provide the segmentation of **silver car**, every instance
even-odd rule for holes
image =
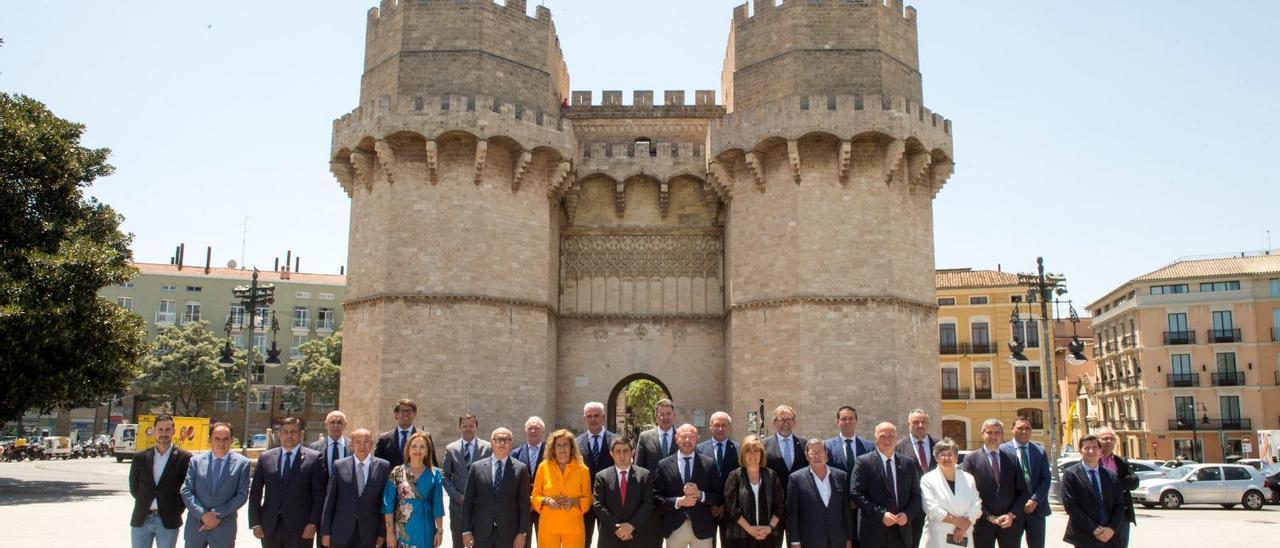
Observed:
[[[1158,504],[1167,509],[1177,508],[1185,504],[1218,504],[1228,509],[1240,504],[1251,510],[1261,509],[1265,501],[1271,498],[1271,490],[1264,485],[1264,477],[1252,467],[1232,464],[1195,464],[1180,467],[1171,471],[1163,478],[1155,478],[1142,481],[1137,489],[1131,491],[1133,500],[1151,509]]]

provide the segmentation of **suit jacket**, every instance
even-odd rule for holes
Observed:
[[[374,456],[385,460],[389,463],[391,468],[403,464],[403,452],[399,444],[398,433],[398,426],[389,431],[381,434],[378,438],[374,453]],[[412,425],[409,436],[421,430]],[[436,457],[435,461],[440,462]],[[435,457],[439,455],[432,455]]]
[[[308,445],[309,448],[320,453],[322,463],[326,469],[326,474],[328,473],[329,457],[327,453],[327,447],[328,439],[327,436]],[[343,443],[340,447],[339,453],[337,457],[339,459],[343,458],[352,454],[350,438],[342,437]]]
[[[762,467],[760,471],[760,500],[757,501],[750,485],[746,469],[739,468],[731,472],[725,486],[724,521],[727,525],[723,533],[724,538],[737,539],[749,539],[749,535],[738,525],[738,518],[745,518],[750,525],[769,525],[773,515],[779,517],[779,529],[775,529],[770,538],[778,539],[786,514],[786,499],[781,487],[781,483],[770,469]],[[765,516],[760,516],[758,509],[762,506],[766,508]]]
[[[831,492],[828,502],[824,505],[810,467],[792,473],[786,495],[787,519],[787,537],[791,543],[799,542],[801,546],[842,548],[851,537],[852,529],[852,517],[849,502],[848,477],[846,473],[838,469],[827,467],[827,474]]]
[[[1030,475],[1030,481],[1026,486],[1029,498],[1036,501],[1036,509],[1032,515],[1039,517],[1047,517],[1050,513],[1050,505],[1048,497],[1052,478],[1048,460],[1041,446],[1033,442],[1028,444],[1029,472],[1023,476],[1026,484],[1026,475]],[[1018,465],[1020,470],[1022,465],[1016,443],[1011,441],[1000,445],[1000,450],[1008,454]],[[1020,511],[1015,513],[1021,515]]]
[[[472,463],[492,455],[492,449],[489,442],[476,437],[472,440],[471,461],[466,460],[463,450],[463,441],[459,439],[446,446],[442,472],[444,490],[448,494],[452,519],[452,513],[460,510],[466,486],[467,477],[469,468]]]
[[[1134,510],[1134,504],[1132,498],[1131,491],[1139,486],[1140,481],[1126,459],[1119,455],[1113,455],[1117,469],[1115,473],[1121,485],[1128,523],[1136,524],[1136,516]]]
[[[536,476],[538,468],[543,456],[543,452],[546,447],[545,442],[538,446],[537,450],[527,444],[522,445],[512,451],[511,457],[525,464],[527,468],[531,471],[530,477],[531,483],[536,480]]]
[[[158,515],[165,529],[178,529],[182,524],[182,514],[185,508],[180,492],[192,457],[190,453],[173,444],[158,483],[155,479],[153,469],[156,457],[156,451],[154,446],[136,454],[132,460],[129,477],[130,492],[134,499],[134,506],[130,521],[131,527],[139,527],[143,525],[149,513],[152,502],[156,502]]]
[[[374,456],[369,459],[368,479],[363,493],[358,493],[357,458],[353,455],[334,462],[327,486],[320,526],[320,535],[330,535],[330,547],[354,543],[364,546],[373,546],[377,537],[384,537],[386,533],[382,511],[382,497],[392,466],[385,460]]]
[[[973,477],[962,470],[957,470],[954,494],[940,470],[936,469],[923,475],[921,481],[921,487],[923,506],[926,517],[926,527],[923,532],[921,544],[927,548],[948,548],[946,537],[954,531],[955,527],[942,521],[948,514],[964,517],[976,523],[982,514],[981,503]],[[973,539],[972,526],[965,535]]]
[[[845,460],[843,437],[836,436],[825,440],[825,444],[828,455],[828,466],[833,467],[850,474],[854,464]],[[874,444],[867,440],[855,436],[853,446],[855,459],[864,454],[875,452],[875,448]]]
[[[767,466],[777,475],[784,490],[786,491],[791,474],[809,465],[805,451],[806,438],[792,433],[791,440],[793,447],[793,461],[791,467],[787,467],[781,451],[776,433],[766,437],[763,441]]]
[[[1085,466],[1081,464],[1064,473],[1062,479],[1062,503],[1069,520],[1062,540],[1076,546],[1115,546],[1115,537],[1107,544],[1098,542],[1092,533],[1099,526],[1109,527],[1118,530],[1126,521],[1126,510],[1123,498],[1123,490],[1117,476],[1104,467],[1099,466],[1099,481],[1101,485],[1102,495],[1100,499],[1091,482]]]
[[[997,450],[997,457],[1000,461],[1000,474],[997,480],[984,446],[966,456],[963,469],[973,475],[982,501],[983,517],[997,516],[1012,512],[1016,519],[1023,520],[1025,516],[1022,509],[1029,497],[1025,481],[1016,459],[1004,452]]]
[[[181,489],[181,495],[188,512],[183,538],[189,542],[207,542],[211,544],[233,544],[236,534],[236,519],[238,509],[246,503],[249,493],[249,459],[233,451],[227,454],[216,489],[212,475],[213,452],[208,452],[190,459],[186,477]],[[221,523],[211,531],[199,531],[202,516],[209,511],[221,518]]]
[[[732,439],[726,438],[724,442],[723,459],[723,466],[717,463],[716,469],[720,477],[722,484],[726,482],[730,473],[740,467],[737,445]],[[696,453],[706,456],[716,462],[715,439],[709,439],[699,443],[696,447]]]
[[[459,518],[461,532],[471,532],[477,546],[511,546],[517,534],[528,533],[531,525],[530,512],[531,483],[529,470],[523,463],[511,458],[506,459],[502,485],[495,490],[493,467],[494,457],[490,456],[473,462],[468,469],[461,511]]]
[[[859,511],[859,540],[862,546],[882,546],[890,535],[898,535],[905,546],[914,546],[912,525],[886,527],[881,519],[890,508],[892,494],[888,487],[880,454],[876,451],[856,458],[851,491]],[[921,519],[923,511],[919,466],[915,460],[895,452],[893,464],[898,511],[905,514],[911,523]]]
[[[593,457],[591,453],[591,435],[589,431],[585,432],[577,437],[577,442],[583,457],[583,461],[588,467],[592,478],[598,472],[606,468],[613,467],[615,463],[610,451],[610,446],[617,435],[603,428],[600,437],[600,446],[599,453]]]
[[[912,445],[913,441],[909,433],[899,441],[895,447],[895,451],[909,456],[919,464],[919,458],[917,448]],[[933,457],[932,451],[934,445],[939,441],[931,435],[926,434],[925,452],[928,460],[927,472],[936,468],[937,464]]]
[[[621,499],[621,490],[616,467],[611,466],[596,473],[593,478],[593,507],[599,527],[600,534],[596,536],[598,548],[617,548],[643,545],[643,536],[648,533],[644,526],[648,521],[653,510],[652,479],[648,471],[632,465],[627,475],[627,497],[625,504]],[[622,523],[630,524],[634,529],[632,541],[621,541],[613,532]]]
[[[684,523],[686,518],[690,519],[695,536],[700,539],[709,539],[715,535],[717,527],[710,510],[712,506],[720,506],[723,501],[723,485],[716,471],[714,459],[694,453],[690,465],[692,473],[689,481],[695,484],[702,493],[702,500],[693,506],[685,508],[676,508],[676,500],[683,496],[685,481],[682,477],[680,467],[684,464],[678,451],[677,453],[664,459],[659,462],[653,484],[654,504],[658,507],[661,514],[661,533],[664,538],[669,536]]]
[[[252,475],[249,503],[249,527],[262,526],[266,536],[274,535],[278,525],[283,527],[289,536],[298,538],[307,524],[320,525],[327,485],[327,474],[321,454],[306,447],[299,447],[297,457],[291,461],[291,469],[286,478],[282,478],[284,448],[278,447],[264,452],[259,458]]]
[[[661,450],[661,432],[656,427],[644,431],[639,434],[634,465],[644,468],[652,473],[656,472],[659,461],[677,452],[674,426],[669,433],[668,450],[664,455]]]

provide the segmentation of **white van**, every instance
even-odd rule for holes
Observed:
[[[118,463],[127,458],[131,460],[136,451],[136,443],[138,424],[133,424],[123,423],[117,425],[114,431],[112,441],[113,452]]]

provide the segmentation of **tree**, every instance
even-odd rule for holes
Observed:
[[[300,345],[299,350],[302,355],[301,359],[291,360],[288,365],[288,381],[311,395],[313,401],[318,399],[334,401],[336,406],[338,399],[340,374],[341,370],[342,334],[340,330],[328,337],[310,340]],[[293,392],[295,398],[300,398],[302,391]],[[302,408],[300,403],[289,407]]]
[[[639,379],[630,383],[625,390],[626,404],[629,410],[631,422],[635,427],[642,428],[655,424],[654,405],[661,399],[667,397],[664,391],[658,384],[646,379]]]
[[[43,412],[97,404],[124,390],[137,373],[139,361],[146,352],[144,319],[98,296],[97,291],[106,285],[123,283],[137,273],[129,264],[131,236],[118,230],[123,218],[107,206],[84,196],[83,192],[96,178],[111,174],[107,149],[86,149],[78,143],[85,127],[56,117],[42,104],[25,96],[0,93],[0,379],[0,421],[20,417],[28,408]]]
[[[162,326],[154,342],[155,351],[147,360],[144,370],[135,385],[139,392],[164,403],[177,415],[196,416],[222,392],[226,391],[241,395],[244,390],[244,372],[245,360],[243,353],[237,352],[235,366],[223,368],[218,362],[225,341],[209,330],[208,323],[202,321],[176,326]],[[255,356],[255,360],[260,360],[262,356]]]

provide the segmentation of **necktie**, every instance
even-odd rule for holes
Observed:
[[[357,496],[362,497],[365,489],[367,480],[365,476],[365,462],[358,462],[356,477],[357,485]]]
[[[598,460],[600,447],[599,444],[599,437],[601,437],[597,434],[592,436],[593,440],[591,454],[593,462],[594,461]]]
[[[627,471],[622,469],[621,473],[620,496],[622,505],[625,506],[626,502],[627,492]]]
[[[496,492],[500,491],[504,474],[504,470],[505,466],[503,461],[498,461],[495,473],[494,488]]]
[[[691,481],[692,472],[691,467],[691,457],[683,457],[684,463],[684,468],[683,479],[686,484]]]
[[[917,454],[919,462],[919,466],[922,472],[928,472],[928,464],[927,455],[924,448],[924,440],[917,440]]]
[[[403,452],[404,446],[407,438],[408,432],[403,430],[398,433],[400,433],[399,448],[401,452]]]
[[[717,470],[723,474],[724,466],[724,442],[718,442],[716,445],[716,452]]]
[[[890,494],[890,502],[889,511],[894,514],[898,514],[898,500],[893,472],[892,458],[885,459],[885,479],[886,487]]]
[[[291,467],[293,453],[294,452],[290,451],[285,453],[285,459],[283,467],[281,471],[281,477],[282,481],[287,482]]]
[[[471,445],[470,442],[464,442],[464,456],[465,462],[470,463],[472,459],[471,448],[470,450]]]
[[[211,470],[213,491],[216,492],[221,479],[222,471],[223,459],[219,458],[215,458],[213,461]]]
[[[1020,455],[1022,461],[1021,466],[1025,480],[1029,490],[1031,485],[1030,468],[1030,464],[1027,446],[1024,445],[1019,447]]]
[[[661,451],[662,457],[669,455],[669,450],[668,433],[662,433],[661,447]]]
[[[793,449],[790,437],[786,437],[780,441],[780,445],[782,446],[784,462],[788,470],[792,469],[793,461]]]
[[[1092,469],[1088,471],[1098,500],[1099,516],[1100,523],[1105,523],[1107,520],[1105,509],[1105,503],[1097,471]]]
[[[853,440],[851,439],[844,439],[844,451],[845,463],[851,473],[853,469],[854,457],[854,451],[852,446]]]
[[[336,442],[330,442],[330,447],[328,463],[330,466],[330,471],[332,468],[332,463],[338,458],[339,448],[339,444]]]
[[[999,461],[998,457],[995,451],[988,452],[989,460],[993,470],[996,483],[999,484],[1001,478]]]

